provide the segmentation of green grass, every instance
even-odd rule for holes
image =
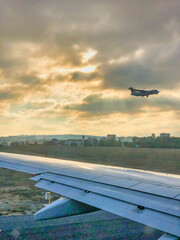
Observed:
[[[31,214],[36,212],[42,208],[43,208],[45,203],[48,201],[44,200],[45,191],[34,186],[34,181],[29,180],[29,178],[33,176],[32,175],[7,169],[0,168],[0,197],[1,195],[0,202],[0,215],[8,215]],[[59,196],[59,195],[53,193],[52,195],[53,197],[53,201],[60,197]]]

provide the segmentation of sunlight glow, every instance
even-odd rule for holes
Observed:
[[[58,69],[58,72],[62,73],[67,74],[71,72],[80,72],[87,73],[94,72],[96,68],[96,66],[87,66],[85,67],[79,68],[67,69],[61,68],[63,69]]]
[[[82,62],[84,63],[88,61],[90,59],[94,57],[97,53],[97,51],[95,50],[89,49],[87,52],[82,54],[83,59]]]
[[[93,72],[94,71],[96,67],[94,66],[86,66],[88,67],[84,67],[80,69],[78,70],[85,73]]]
[[[141,49],[137,49],[134,53],[134,57],[137,59],[141,59],[144,55],[144,51],[145,53],[144,49],[140,48]]]
[[[110,64],[117,63],[121,63],[119,64],[123,63],[121,64],[126,63],[131,60],[130,59],[128,56],[124,56],[122,57],[121,57],[118,59],[117,60],[113,59],[109,61]]]
[[[101,81],[99,80],[95,81],[92,81],[91,85],[94,86],[99,86],[101,83]]]

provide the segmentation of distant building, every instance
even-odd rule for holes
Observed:
[[[116,140],[116,135],[114,134],[108,134],[107,137],[107,141],[112,141]]]
[[[126,137],[125,141],[128,142],[132,142],[133,140],[132,136],[127,136],[129,137]]]
[[[85,138],[83,134],[82,139],[68,139],[64,141],[64,144],[67,146],[76,146],[80,147],[85,145]]]
[[[119,137],[119,141],[120,139],[122,143],[127,142],[132,142],[133,141],[133,137],[131,136],[125,137],[121,136],[123,137]]]
[[[121,142],[124,142],[126,138],[123,136],[122,136],[117,139],[121,140]]]
[[[170,137],[170,133],[162,133],[161,132],[160,137]]]

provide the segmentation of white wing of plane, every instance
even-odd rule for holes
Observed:
[[[176,175],[164,174],[152,172],[146,172],[137,170],[93,164],[49,158],[5,153],[0,153],[0,167],[11,169],[29,173],[36,175],[30,179],[37,182],[35,186],[61,195],[65,197],[58,200],[52,203],[35,214],[35,219],[39,220],[71,215],[102,209],[128,219],[147,225],[165,232],[161,239],[178,239],[180,236],[180,176]]]

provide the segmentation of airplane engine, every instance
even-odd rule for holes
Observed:
[[[65,198],[63,197],[53,202],[47,206],[41,209],[41,210],[34,214],[34,219],[37,220],[45,220],[54,218],[70,216],[79,214],[91,212],[99,210],[99,209],[89,205],[76,201],[72,199]]]

